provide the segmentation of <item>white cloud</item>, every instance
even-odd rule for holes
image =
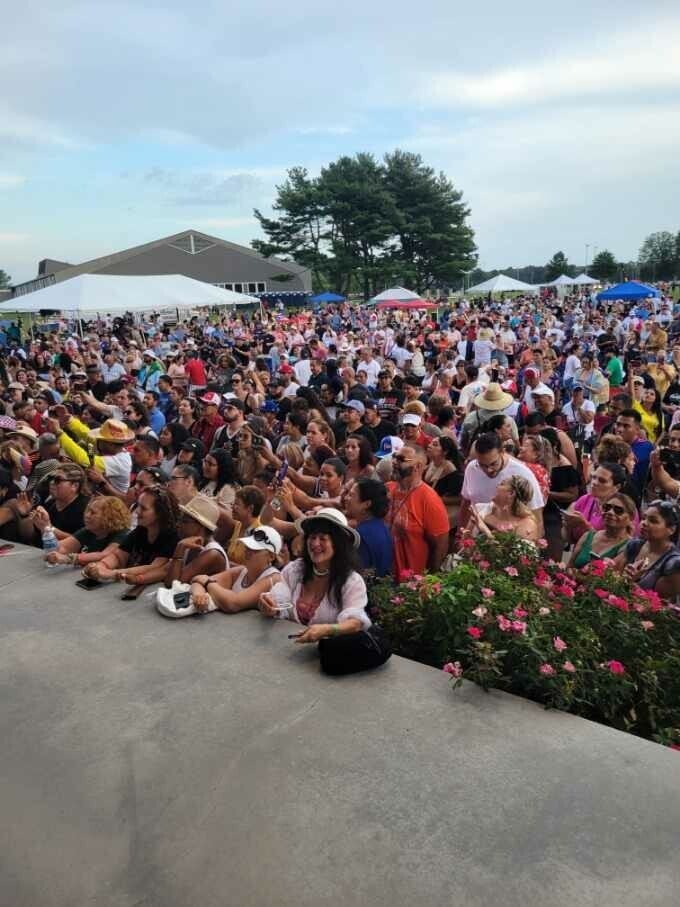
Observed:
[[[0,172],[0,190],[10,188],[14,188],[24,184],[27,180],[25,176],[11,173],[4,173]]]
[[[680,89],[680,57],[677,52],[680,41],[680,21],[673,20],[645,28],[626,31],[603,40],[600,36],[592,36],[588,42],[592,46],[586,51],[576,46],[546,55],[544,51],[536,62],[520,66],[507,66],[479,74],[437,71],[421,78],[418,93],[422,103],[445,106],[498,107],[608,94],[626,94],[653,89]]]
[[[0,232],[0,244],[6,245],[13,244],[22,243],[29,239],[28,234],[9,232]]]

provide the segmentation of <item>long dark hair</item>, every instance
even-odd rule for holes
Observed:
[[[218,470],[215,493],[217,495],[224,485],[239,485],[233,458],[230,453],[225,449],[217,448],[207,452],[205,456],[210,456],[214,458],[217,463]],[[202,479],[201,489],[207,484],[208,480]]]
[[[184,426],[177,422],[170,422],[163,427],[171,434],[171,443],[165,451],[166,455],[172,456],[176,455],[182,445],[190,436],[189,431]]]
[[[355,550],[349,540],[346,532],[340,527],[325,519],[306,520],[304,524],[303,573],[302,580],[303,584],[309,582],[314,576],[313,563],[309,554],[307,544],[309,536],[315,532],[322,532],[330,535],[334,551],[329,570],[329,577],[328,598],[337,608],[342,608],[342,590],[351,573],[357,571]]]

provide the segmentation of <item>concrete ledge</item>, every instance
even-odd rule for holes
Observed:
[[[396,657],[375,673],[335,679],[321,676],[315,653],[286,640],[291,627],[267,621],[255,613],[171,621],[156,615],[149,597],[122,603],[118,586],[87,592],[74,587],[74,572],[43,567],[39,551],[20,548],[0,561],[0,801],[2,805],[0,903],[13,907],[78,907],[82,905],[170,907],[229,905],[252,907],[451,905],[666,907],[679,903],[680,871],[677,855],[680,824],[680,753],[502,694],[486,695],[470,684],[454,695],[444,674]]]

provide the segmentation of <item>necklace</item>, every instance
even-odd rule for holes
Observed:
[[[313,564],[313,572],[315,576],[320,577],[324,577],[328,575],[329,573],[329,569],[323,570],[318,570]]]

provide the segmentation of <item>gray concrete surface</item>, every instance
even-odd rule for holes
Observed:
[[[119,586],[88,593],[74,587],[74,574],[44,569],[38,551],[23,550],[0,560],[0,805],[0,903],[5,907],[183,907],[187,905],[253,907],[450,905],[670,907],[680,901],[680,754],[502,694],[486,695],[471,685],[454,695],[444,674],[398,658],[376,673],[335,680],[320,676],[313,651],[296,648],[286,637],[289,628],[250,614],[169,622],[155,614],[149,599],[121,603]]]

